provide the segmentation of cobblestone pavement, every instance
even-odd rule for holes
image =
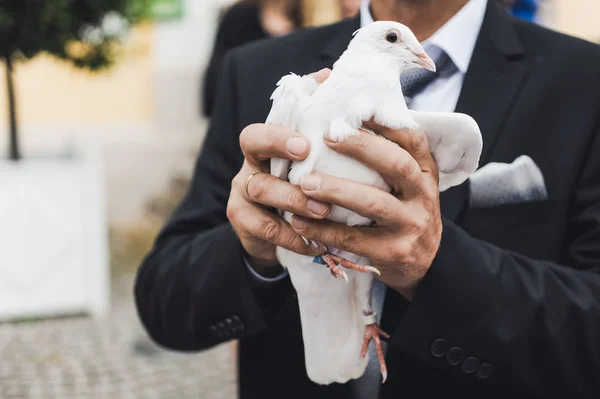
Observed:
[[[26,398],[45,399],[97,398],[124,399],[176,399],[180,398],[219,399],[236,398],[234,344],[225,344],[200,354],[183,354],[166,351],[153,345],[141,328],[131,300],[132,277],[128,276],[113,283],[113,310],[110,318],[95,320],[85,317],[14,324],[0,324],[0,399]]]

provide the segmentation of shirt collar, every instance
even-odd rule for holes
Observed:
[[[441,27],[429,38],[422,43],[427,51],[436,47],[446,52],[461,73],[466,73],[484,17],[488,0],[470,0],[465,6]],[[362,0],[360,13],[361,27],[374,22],[374,21],[369,9],[370,0]]]

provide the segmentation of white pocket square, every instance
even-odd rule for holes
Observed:
[[[534,202],[547,200],[548,196],[542,172],[533,160],[528,156],[524,155],[517,158],[511,163],[499,163],[493,162],[486,165],[473,173],[470,179],[470,187],[469,206],[473,208],[483,208],[504,205],[513,205],[528,202]]]

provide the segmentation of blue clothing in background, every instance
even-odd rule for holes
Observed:
[[[511,11],[514,16],[530,21],[534,21],[536,13],[538,6],[538,0],[517,0],[514,4]]]

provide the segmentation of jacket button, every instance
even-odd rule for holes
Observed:
[[[226,325],[222,322],[218,322],[217,325],[218,328],[220,333],[221,333],[221,336],[225,337],[229,337],[231,334],[229,330]]]
[[[244,324],[241,320],[237,315],[233,315],[235,316],[232,316],[231,320],[234,327],[234,331],[237,332],[243,332],[245,327],[244,328]]]
[[[481,379],[486,379],[490,377],[493,373],[495,369],[493,365],[489,363],[483,363],[481,365],[477,371],[477,377]]]
[[[227,317],[224,321],[227,330],[229,335],[235,334],[237,331],[233,322],[232,319],[228,318]]]
[[[223,330],[220,329],[218,325],[211,325],[209,328],[213,335],[219,338],[223,338],[224,337],[224,333]]]
[[[463,361],[464,357],[464,355],[463,350],[459,347],[452,347],[448,352],[446,356],[446,360],[450,365],[455,366],[459,364]]]
[[[431,345],[430,350],[431,354],[435,357],[442,357],[447,353],[448,347],[446,340],[439,338],[434,341]]]
[[[461,368],[464,373],[469,374],[476,372],[479,367],[480,363],[479,359],[475,357],[469,357],[464,360],[464,361]]]

